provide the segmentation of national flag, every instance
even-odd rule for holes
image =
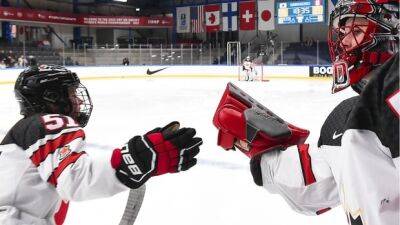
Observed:
[[[206,29],[207,32],[215,32],[220,30],[220,5],[205,5],[204,8],[205,13]]]
[[[259,0],[258,3],[258,29],[263,31],[268,30],[274,30],[275,28],[275,18],[274,14],[275,4],[275,0],[265,0],[263,1]]]
[[[237,2],[232,2],[230,3],[222,3],[222,13],[223,27],[223,31],[236,31],[237,29],[237,14],[238,16],[237,7]]]
[[[195,7],[191,7],[191,14],[190,12],[191,17],[191,21],[192,33],[200,33],[204,32],[204,6],[193,6]]]
[[[177,33],[186,33],[190,32],[190,7],[177,7],[176,10],[176,18],[177,24],[176,22]]]
[[[249,1],[247,2],[240,2],[239,9],[239,16],[240,26],[240,30],[255,30],[255,2],[253,1]]]

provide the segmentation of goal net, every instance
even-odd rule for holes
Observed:
[[[254,62],[250,64],[252,65],[240,64],[238,67],[238,79],[241,81],[262,81],[266,78],[264,78],[263,64],[261,63],[254,63]]]

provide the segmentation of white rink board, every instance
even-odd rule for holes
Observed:
[[[162,65],[160,66],[119,66],[97,67],[83,67],[79,66],[75,67],[66,67],[70,70],[77,73],[80,78],[84,79],[109,78],[107,79],[118,78],[149,78],[153,77],[186,78],[232,78],[237,79],[239,66],[174,66]],[[305,78],[309,77],[309,66],[263,66],[264,76],[266,79],[271,78]],[[10,82],[14,81],[22,69],[4,69],[0,71],[0,82]],[[164,69],[151,75],[146,74],[148,70],[153,71],[159,70]]]

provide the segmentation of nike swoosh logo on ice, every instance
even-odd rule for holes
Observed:
[[[336,131],[335,131],[332,138],[333,138],[334,141],[336,139],[343,135],[343,133],[336,134]]]
[[[151,75],[166,69],[167,67],[164,68],[158,69],[159,70],[150,71],[150,69],[147,69],[147,73],[146,71],[147,75]]]

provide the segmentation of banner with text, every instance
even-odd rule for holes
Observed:
[[[173,17],[144,17],[122,16],[101,16],[80,14],[64,13],[52,12],[50,11],[34,10],[22,8],[4,7],[0,7],[0,20],[15,21],[31,22],[69,25],[78,26],[101,27],[118,27],[125,28],[123,27],[136,28],[171,28],[173,25]]]

